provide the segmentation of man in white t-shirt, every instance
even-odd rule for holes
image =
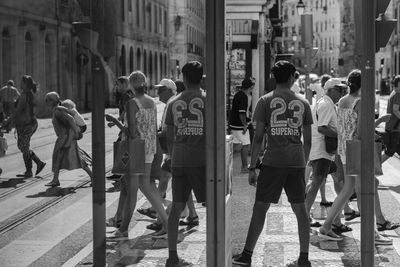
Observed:
[[[340,80],[336,78],[332,78],[327,81],[324,86],[325,95],[317,102],[312,112],[314,124],[312,126],[312,143],[309,160],[310,160],[313,170],[313,179],[308,189],[306,197],[306,209],[309,214],[315,200],[318,190],[328,174],[336,171],[335,158],[335,152],[328,153],[326,149],[325,136],[333,137],[337,137],[337,113],[335,105],[341,97],[345,94],[347,90],[346,86],[342,84]]]

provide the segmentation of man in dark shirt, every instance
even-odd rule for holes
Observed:
[[[248,164],[247,159],[249,151],[250,145],[250,135],[248,130],[248,126],[251,119],[247,117],[247,113],[249,106],[249,101],[250,93],[254,87],[254,82],[249,78],[245,78],[242,82],[241,88],[235,95],[233,99],[231,113],[229,123],[230,130],[233,137],[233,143],[241,145],[242,172],[248,172]]]
[[[234,256],[233,263],[243,266],[250,266],[252,254],[264,225],[266,213],[270,207],[270,203],[278,203],[283,188],[285,189],[288,199],[297,218],[300,243],[300,258],[295,262],[296,266],[305,267],[312,266],[308,259],[310,225],[304,203],[305,195],[304,169],[309,155],[311,144],[311,125],[313,121],[310,107],[307,101],[290,90],[295,80],[294,75],[296,70],[292,63],[285,61],[278,61],[271,70],[277,83],[276,89],[260,98],[254,111],[253,120],[256,124],[256,128],[252,146],[251,159],[249,170],[249,184],[257,187],[256,196],[252,217],[244,249],[241,254]],[[255,168],[265,132],[268,140],[262,163],[262,167],[258,177]],[[303,134],[304,145],[301,138]]]
[[[177,249],[178,226],[180,215],[185,206],[192,189],[196,197],[198,203],[205,202],[206,194],[206,181],[205,172],[206,168],[205,155],[205,109],[206,93],[200,88],[203,72],[202,64],[196,61],[191,61],[182,68],[183,77],[183,81],[186,87],[184,91],[170,101],[168,105],[165,120],[167,127],[167,145],[172,158],[171,166],[172,170],[172,191],[173,199],[171,211],[168,220],[168,239],[169,257],[166,263],[166,267],[170,267],[191,266],[192,264],[178,258]]]

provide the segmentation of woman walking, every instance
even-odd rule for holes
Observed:
[[[92,179],[92,172],[89,166],[91,163],[91,158],[86,152],[79,148],[77,141],[80,131],[73,117],[67,113],[57,108],[61,103],[59,95],[55,92],[48,92],[45,97],[45,104],[51,108],[53,114],[52,118],[52,122],[57,138],[53,151],[52,162],[52,170],[54,174],[52,181],[45,185],[52,187],[60,185],[59,176],[60,169],[72,170],[81,168],[86,171],[90,178]]]
[[[122,139],[133,138],[138,136],[145,141],[145,173],[125,173],[121,178],[121,190],[118,210],[122,210],[122,220],[119,222],[118,213],[108,221],[107,225],[119,228],[106,238],[109,241],[116,241],[128,238],[128,227],[136,205],[138,187],[140,189],[158,213],[163,223],[163,228],[152,236],[155,238],[166,237],[167,222],[168,218],[160,197],[150,182],[150,175],[152,163],[156,153],[157,141],[156,143],[157,133],[157,119],[156,121],[157,112],[154,100],[145,93],[146,85],[146,77],[141,71],[135,71],[129,77],[130,86],[133,88],[135,97],[126,103],[126,112],[124,121],[124,125],[111,115],[106,115],[107,121],[112,122],[120,128],[122,132]]]
[[[350,175],[346,173],[346,142],[354,139],[358,139],[359,128],[361,112],[360,113],[361,81],[361,70],[354,70],[349,74],[347,82],[351,92],[338,101],[338,153],[343,164],[343,169],[345,177],[343,188],[335,200],[330,210],[324,223],[319,230],[321,237],[331,240],[342,240],[342,237],[336,234],[332,230],[332,225],[333,221],[341,212],[345,204],[353,193],[354,187],[358,196],[361,196],[361,177],[358,175]],[[375,244],[384,245],[388,245],[392,244],[392,240],[382,236],[375,229]],[[376,220],[385,220],[382,213],[379,200],[379,196],[375,190],[376,196],[375,201]],[[358,200],[358,207],[360,210],[361,204],[360,197]]]
[[[21,82],[22,93],[17,100],[15,110],[5,124],[14,123],[17,131],[17,146],[22,153],[26,171],[22,174],[17,176],[28,178],[33,177],[32,168],[32,161],[34,161],[37,166],[35,175],[38,175],[42,171],[46,164],[38,158],[36,154],[30,149],[30,141],[32,136],[38,128],[38,123],[34,111],[34,94],[37,90],[37,85],[30,75],[23,75]]]

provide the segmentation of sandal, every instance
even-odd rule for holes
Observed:
[[[58,182],[54,182],[52,181],[44,185],[50,187],[55,187],[60,186],[60,183]]]
[[[343,238],[336,234],[331,230],[328,232],[324,232],[324,229],[323,231],[321,227],[318,232],[318,236],[319,236],[327,240],[334,241],[342,241],[343,239]]]
[[[155,219],[157,218],[157,214],[156,211],[152,211],[150,208],[144,209],[146,208],[140,208],[142,209],[137,209],[138,212],[143,215],[150,217],[150,218]]]
[[[345,217],[346,222],[347,221],[350,221],[358,217],[360,217],[360,212],[358,212],[354,210],[352,212],[348,213],[344,213]]]
[[[157,222],[150,224],[146,226],[147,229],[155,231],[160,231],[162,228],[162,224],[156,223]]]
[[[310,227],[321,227],[322,226],[321,223],[315,220],[311,220],[310,218]]]
[[[122,220],[118,220],[118,221],[114,219],[116,218],[112,217],[106,220],[106,226],[109,227],[119,228],[120,224],[121,224]]]
[[[326,202],[320,202],[320,206],[331,207],[333,204],[333,202],[328,202],[330,201]]]
[[[400,227],[400,224],[398,223],[393,223],[389,221],[385,221],[383,224],[377,223],[377,229],[378,231],[393,230],[399,227]]]
[[[339,226],[338,226],[334,224],[332,224],[332,230],[335,234],[340,235],[342,233],[352,231],[352,228],[344,224],[342,224]]]
[[[192,227],[200,225],[199,224],[199,218],[198,216],[192,217],[187,216],[185,220],[181,220],[179,223],[180,226],[188,226]]]

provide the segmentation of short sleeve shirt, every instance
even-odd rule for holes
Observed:
[[[165,119],[165,124],[169,126],[173,126],[175,134],[172,152],[172,156],[171,167],[198,167],[206,165],[205,150],[205,107],[206,95],[204,91],[198,90],[186,90],[172,99],[168,104]]]
[[[387,113],[392,115],[389,120],[386,124],[386,130],[391,131],[400,131],[400,121],[393,113],[393,109],[395,104],[400,105],[400,93],[398,93],[394,92],[390,97],[388,102],[387,109]]]
[[[248,97],[244,92],[240,90],[240,91],[236,93],[233,99],[230,118],[229,123],[231,129],[236,130],[242,130],[244,127],[239,115],[240,114],[248,115],[247,114],[249,105],[249,101]]]
[[[302,127],[313,123],[311,111],[309,104],[305,99],[298,96],[293,92],[289,90],[275,90],[260,98],[258,102],[252,119],[257,123],[258,121],[266,123],[267,145],[263,159],[263,164],[268,166],[277,167],[281,167],[304,168],[306,163],[302,141]]]
[[[312,126],[312,144],[310,152],[310,160],[325,159],[334,160],[334,155],[330,154],[326,152],[325,139],[324,135],[318,131],[318,127],[327,126],[333,129],[337,130],[337,113],[336,108],[332,100],[329,96],[325,95],[317,102],[312,112],[314,124]]]

